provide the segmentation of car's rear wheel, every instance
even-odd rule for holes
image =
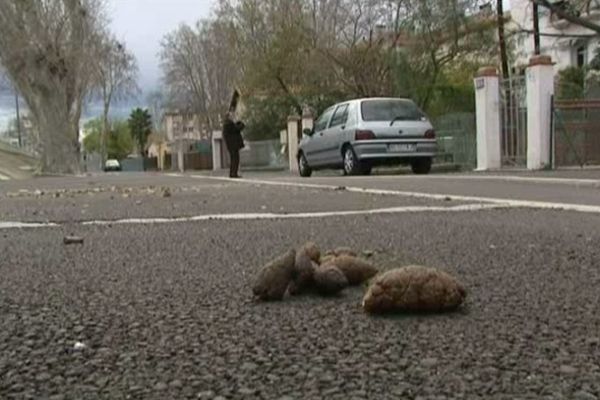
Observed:
[[[353,149],[349,144],[344,149],[343,153],[344,169],[344,175],[370,175],[372,170],[372,166],[360,161],[357,157]]]
[[[430,173],[432,165],[432,159],[427,157],[422,157],[424,158],[418,158],[412,161],[411,166],[413,173],[421,175],[424,175]]]
[[[345,175],[357,175],[361,174],[362,170],[362,166],[355,153],[352,147],[348,145],[344,148],[343,155],[343,166]]]
[[[302,152],[298,158],[298,163],[299,173],[301,177],[310,177],[312,174],[312,169],[309,165],[304,154]]]

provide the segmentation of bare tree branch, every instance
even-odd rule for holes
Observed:
[[[573,13],[562,7],[558,5],[547,0],[530,0],[539,6],[546,8],[558,16],[576,25],[584,27],[593,31],[598,35],[600,35],[600,25],[597,24],[575,13]]]
[[[103,104],[103,115],[102,119],[103,127],[101,137],[101,147],[103,160],[105,160],[107,152],[106,147],[108,141],[109,127],[108,117],[111,104],[116,101],[130,97],[138,92],[137,79],[138,67],[134,56],[128,51],[124,45],[111,37],[106,32],[105,37],[99,47],[99,55],[95,63],[93,72],[95,82]]]
[[[567,38],[592,38],[597,36],[594,34],[579,34],[557,33],[550,33],[540,32],[539,35],[544,37]],[[525,33],[530,34],[534,34],[534,31],[529,29],[519,29],[513,31],[512,34]]]

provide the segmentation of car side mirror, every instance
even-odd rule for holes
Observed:
[[[306,128],[304,128],[303,131],[302,131],[304,135],[308,136],[312,136],[314,133],[314,129]]]

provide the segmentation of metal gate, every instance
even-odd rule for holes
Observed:
[[[451,113],[435,118],[433,122],[437,132],[439,151],[438,158],[470,170],[476,168],[477,164],[476,117],[474,113]]]
[[[567,100],[555,101],[553,106],[552,153],[552,167],[571,166],[600,165],[600,98],[590,100]]]
[[[501,115],[501,135],[502,157],[502,164],[506,166],[523,166],[527,164],[527,107],[526,76],[516,76],[500,81]]]

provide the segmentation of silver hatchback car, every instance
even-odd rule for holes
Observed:
[[[397,98],[366,98],[353,100],[337,104],[327,109],[314,124],[314,129],[304,129],[297,156],[300,176],[310,177],[313,170],[329,168],[343,168],[346,175],[369,175],[373,166],[410,164],[415,174],[426,174],[430,172],[433,158],[437,151],[436,134],[428,119],[412,100]]]

